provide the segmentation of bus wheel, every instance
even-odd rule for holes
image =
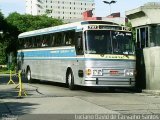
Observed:
[[[75,88],[74,83],[74,79],[73,72],[70,70],[67,75],[67,80],[68,86],[70,90],[74,90]]]
[[[26,76],[29,83],[32,83],[33,82],[31,76],[31,71],[28,67],[27,71]]]

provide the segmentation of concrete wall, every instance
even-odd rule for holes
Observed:
[[[131,20],[132,26],[133,27],[141,26],[149,24],[159,24],[160,22],[160,2],[150,2],[146,4],[145,5],[138,8],[132,10],[126,11],[126,16]]]
[[[145,62],[146,74],[146,89],[160,89],[160,47],[153,47],[149,48],[145,48],[143,49]]]

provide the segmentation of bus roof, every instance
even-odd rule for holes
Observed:
[[[34,36],[41,35],[45,34],[58,32],[70,30],[75,30],[79,31],[77,30],[82,30],[82,25],[93,24],[103,24],[114,25],[119,26],[119,25],[113,22],[98,20],[91,20],[87,21],[83,21],[71,23],[61,25],[57,26],[50,27],[36,30],[31,31],[27,32],[26,32],[19,34],[18,38],[22,38]]]

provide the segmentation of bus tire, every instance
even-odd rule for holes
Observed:
[[[27,68],[26,77],[29,83],[33,83],[33,81],[31,75],[31,71],[29,67]]]
[[[75,89],[74,80],[74,76],[72,70],[69,70],[68,74],[67,72],[67,80],[68,86],[70,90],[74,90]]]

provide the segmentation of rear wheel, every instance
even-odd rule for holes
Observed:
[[[73,72],[70,70],[67,75],[67,80],[68,86],[70,90],[74,90],[75,89],[74,80]]]

